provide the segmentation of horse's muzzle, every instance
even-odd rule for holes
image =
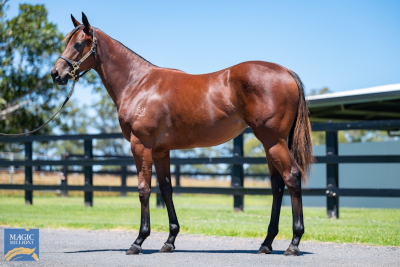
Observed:
[[[69,77],[69,75],[68,74],[63,77],[61,77],[59,72],[58,72],[57,68],[56,68],[51,71],[51,75],[54,83],[59,85],[63,85],[67,84]]]

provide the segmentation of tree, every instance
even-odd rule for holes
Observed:
[[[34,129],[40,126],[50,117],[61,102],[66,92],[52,82],[50,72],[54,62],[63,49],[62,41],[64,36],[57,30],[57,26],[47,21],[47,11],[43,5],[20,4],[19,9],[19,15],[9,20],[4,19],[7,1],[3,0],[0,5],[0,111],[0,132],[7,133],[19,133]],[[47,134],[52,131],[52,127],[45,127],[38,134]]]

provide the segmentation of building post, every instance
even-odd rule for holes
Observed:
[[[33,166],[25,166],[25,185],[32,185],[33,183]],[[33,152],[32,147],[32,142],[25,142],[25,161],[32,161]],[[28,205],[32,205],[33,203],[33,191],[31,190],[25,190],[25,204]]]
[[[243,164],[233,164],[232,166],[231,179],[231,187],[242,188],[243,188],[244,182],[244,177]],[[243,157],[243,134],[240,135],[233,139],[233,157]],[[242,195],[235,195],[233,196],[234,200],[234,211],[243,211],[244,209],[244,196]]]
[[[84,142],[84,158],[87,159],[92,159],[93,157],[93,146],[92,139],[85,139]],[[84,168],[85,186],[92,186],[93,184],[93,166],[84,166]],[[84,198],[85,206],[89,207],[93,206],[93,191],[85,191],[84,194]]]
[[[333,164],[327,163],[327,190],[330,191],[335,189],[339,187],[339,180],[338,165],[337,163]],[[326,156],[338,156],[338,131],[326,131]],[[335,219],[339,218],[339,197],[334,193],[332,194],[328,194],[327,199],[327,214],[328,218],[332,218]]]

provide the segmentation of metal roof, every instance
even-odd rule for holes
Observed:
[[[307,99],[309,103],[308,105],[311,115],[310,120],[313,122],[325,122],[330,121],[334,122],[347,121],[377,120],[400,119],[400,83],[362,89],[318,95],[308,96]]]

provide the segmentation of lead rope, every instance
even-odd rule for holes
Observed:
[[[74,80],[71,91],[70,92],[66,98],[66,99],[64,102],[57,111],[47,122],[36,129],[25,133],[13,134],[8,134],[0,133],[0,135],[5,136],[21,136],[30,134],[36,132],[45,126],[58,114],[68,101],[72,95],[74,91],[75,83],[76,85],[77,80]]]

